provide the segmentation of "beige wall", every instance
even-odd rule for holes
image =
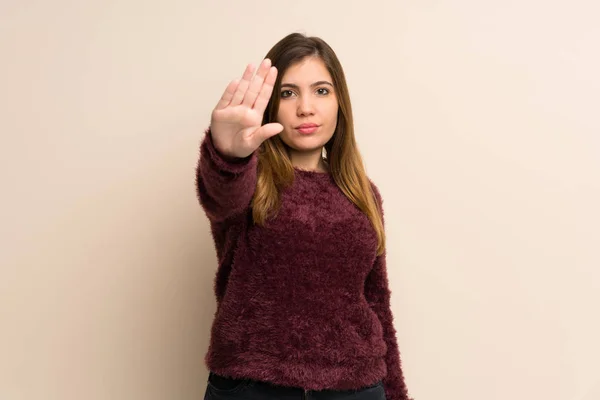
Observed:
[[[86,1],[1,1],[0,6],[0,174],[2,191],[0,213],[0,398],[8,400],[139,400],[201,399],[207,376],[203,363],[214,306],[212,283],[216,260],[207,222],[195,198],[194,179],[197,147],[213,107],[228,81],[240,74],[247,62],[257,63],[278,39],[295,30],[323,37],[335,48],[346,70],[354,106],[358,138],[370,175],[384,193],[394,311],[408,386],[417,400],[497,400],[504,399],[599,400],[600,205],[600,58],[598,54],[600,5],[595,1],[330,1]]]

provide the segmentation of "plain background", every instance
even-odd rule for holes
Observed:
[[[355,112],[357,138],[370,176],[383,193],[389,244],[388,264],[396,326],[408,387],[416,400],[498,400],[502,399],[599,400],[600,315],[600,148],[599,7],[597,0],[545,1],[540,0],[340,1],[74,1],[0,1],[0,202],[0,398],[8,400],[132,400],[202,399],[208,374],[203,363],[216,302],[211,288],[217,261],[206,218],[196,200],[194,174],[199,144],[213,108],[228,82],[241,74],[247,63],[259,63],[272,45],[295,30],[322,37],[335,49],[345,69]]]

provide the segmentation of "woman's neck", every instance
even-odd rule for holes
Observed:
[[[292,152],[290,156],[291,160],[293,166],[301,169],[309,171],[322,172],[329,172],[329,166],[322,156],[322,150],[309,153]]]

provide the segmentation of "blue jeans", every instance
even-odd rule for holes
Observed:
[[[302,388],[294,387],[279,386],[266,382],[247,379],[237,379],[221,376],[209,371],[209,375],[204,400],[308,400],[386,400],[384,389],[382,381],[378,381],[376,384],[357,390],[320,390],[322,391],[310,390],[306,391]]]

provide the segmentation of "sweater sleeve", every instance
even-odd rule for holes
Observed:
[[[224,221],[245,211],[250,205],[255,189],[257,178],[257,151],[244,158],[235,158],[227,157],[220,153],[214,145],[210,128],[205,131],[205,136],[200,146],[200,155],[196,170],[196,187],[199,200],[209,220],[216,223]]]
[[[387,348],[387,352],[385,356],[385,360],[387,368],[387,375],[384,377],[383,382],[387,400],[412,400],[408,394],[402,369],[395,328],[393,322],[394,319],[390,304],[391,292],[388,281],[386,259],[386,251],[382,254],[377,256],[372,269],[368,275],[365,282],[365,296],[369,305],[378,317],[383,329],[383,333]],[[382,217],[383,215],[383,204],[381,196],[377,188],[373,185],[374,191],[377,198]]]

